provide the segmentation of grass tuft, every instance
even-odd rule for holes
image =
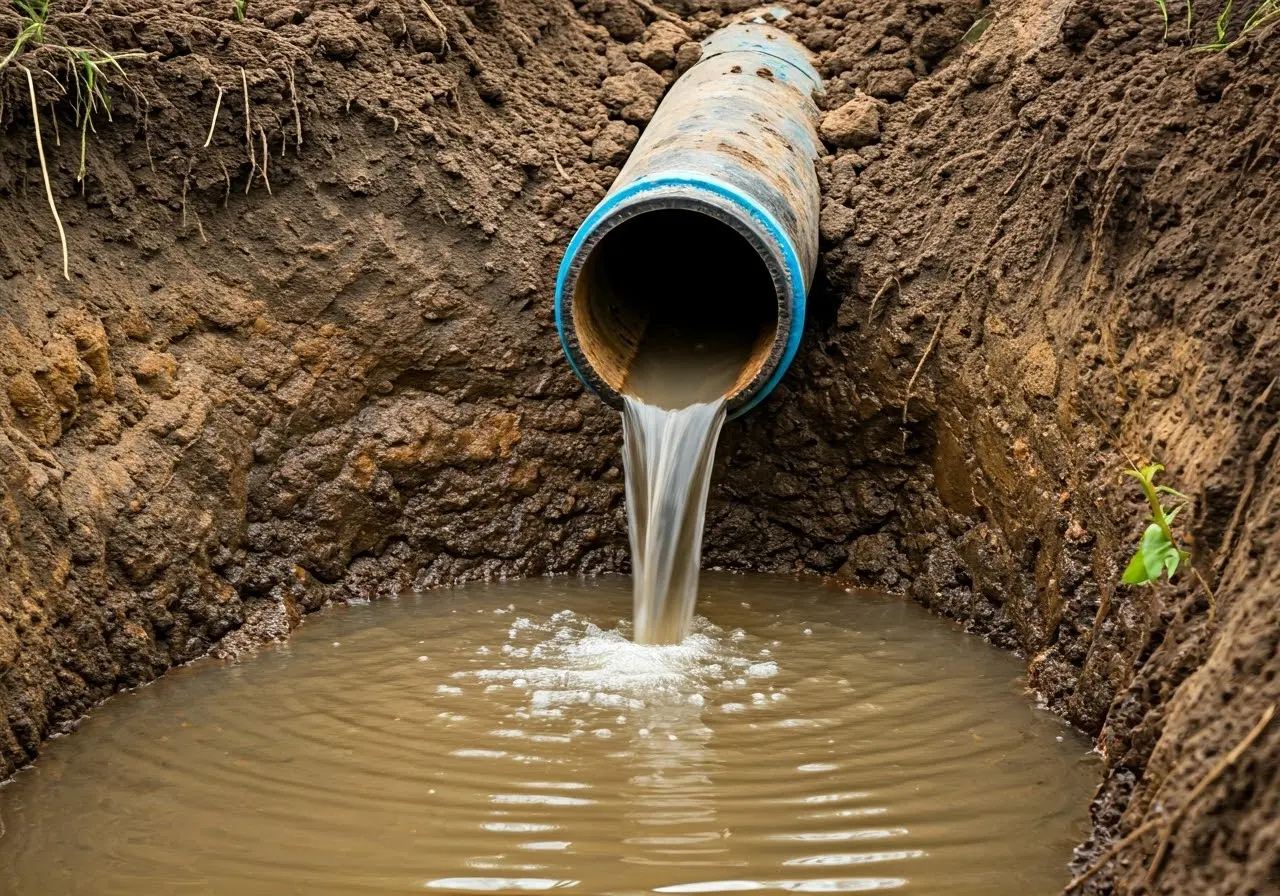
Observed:
[[[1232,2],[1228,0],[1215,25],[1216,38],[1214,42],[1198,47],[1201,51],[1219,51],[1228,49],[1243,41],[1254,32],[1280,20],[1280,0],[1264,0],[1251,10],[1245,19],[1234,39],[1229,36]]]
[[[1194,50],[1210,52],[1226,50],[1238,44],[1261,29],[1280,20],[1280,0],[1261,0],[1252,6],[1234,36],[1230,33],[1232,22],[1239,19],[1233,0],[1226,0],[1214,21],[1214,37],[1211,42],[1197,46]],[[1170,16],[1170,0],[1151,0],[1159,10],[1162,18],[1165,40],[1169,38]],[[1192,41],[1195,18],[1193,0],[1185,0],[1187,41]]]
[[[66,47],[72,57],[75,75],[77,124],[81,133],[79,166],[76,181],[82,181],[86,173],[86,152],[88,131],[93,130],[92,116],[100,110],[111,121],[111,101],[106,89],[108,82],[106,68],[114,68],[122,77],[125,73],[119,63],[123,60],[146,57],[142,52],[115,54],[104,53],[91,49]]]
[[[107,91],[109,70],[114,69],[122,78],[126,77],[120,61],[147,57],[144,52],[109,53],[90,47],[71,46],[57,39],[56,29],[51,31],[49,20],[50,0],[11,0],[12,7],[20,14],[21,27],[8,51],[0,60],[0,72],[24,53],[41,49],[65,58],[70,65],[76,92],[75,107],[76,121],[81,133],[79,165],[76,180],[82,182],[86,173],[86,153],[88,132],[93,129],[93,116],[101,112],[111,119],[111,101]],[[30,98],[35,140],[47,197],[58,230],[61,246],[64,278],[69,279],[69,262],[66,235],[54,199],[40,126],[38,106],[31,69],[25,65],[18,65],[25,72]],[[57,121],[55,112],[54,123],[56,137]]]
[[[38,45],[43,43],[48,14],[49,0],[14,0],[14,5],[23,17],[23,24],[10,50],[0,62],[0,69],[4,68],[17,57],[27,43]]]

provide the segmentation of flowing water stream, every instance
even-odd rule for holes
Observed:
[[[717,441],[726,416],[727,398],[745,363],[734,342],[716,341],[713,329],[692,338],[683,330],[649,331],[632,364],[623,398],[623,453],[627,514],[633,576],[634,639],[640,644],[677,644],[691,631],[699,575],[706,504]]]
[[[203,660],[96,708],[75,735],[50,741],[38,762],[0,792],[0,892],[10,896],[119,896],[529,892],[563,889],[584,894],[889,891],[954,896],[1035,896],[1060,890],[1071,848],[1088,830],[1085,808],[1098,773],[1086,739],[1031,701],[1019,659],[953,629],[909,602],[775,577],[704,574],[692,634],[679,645],[642,646],[631,642],[629,578],[478,585],[322,611],[283,644],[235,666]]]
[[[623,416],[626,504],[633,573],[633,612],[635,639],[639,644],[677,644],[687,636],[692,626],[698,581],[707,495],[717,439],[726,414],[724,398],[671,411],[625,396]]]

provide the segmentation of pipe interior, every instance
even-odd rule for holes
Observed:
[[[581,351],[595,371],[613,390],[668,409],[734,395],[749,385],[768,361],[779,332],[779,298],[768,265],[748,240],[730,226],[707,214],[687,209],[657,209],[638,214],[609,231],[589,253],[575,287],[572,318]]]

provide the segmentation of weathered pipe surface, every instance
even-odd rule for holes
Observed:
[[[730,392],[730,415],[742,414],[763,399],[779,381],[796,352],[803,330],[806,298],[818,255],[819,183],[813,163],[819,153],[814,94],[822,84],[803,47],[781,31],[763,24],[737,24],[716,32],[703,43],[703,58],[673,85],[611,189],[580,227],[564,254],[556,285],[556,322],[565,352],[578,376],[606,403],[619,407],[631,364],[656,315],[652,291],[679,290],[690,276],[702,286],[721,269],[739,274],[731,286],[682,295],[667,302],[665,313],[718,315],[745,340],[742,372]],[[624,227],[639,217],[667,212],[672,226]],[[743,277],[756,277],[754,285],[766,299],[752,304],[744,294]],[[710,258],[708,247],[737,244],[740,254]],[[615,247],[603,252],[613,232]]]

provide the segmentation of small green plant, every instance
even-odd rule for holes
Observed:
[[[1153,0],[1162,15],[1164,30],[1164,38],[1168,40],[1170,21],[1170,16],[1168,0]],[[1193,20],[1193,11],[1192,0],[1185,0],[1186,20],[1186,27],[1188,36],[1190,36]]]
[[[22,50],[28,42],[37,45],[43,42],[48,13],[49,0],[14,0],[13,4],[23,17],[23,25],[9,51],[0,62],[0,70],[8,65]]]
[[[124,72],[120,65],[121,60],[145,57],[144,53],[109,54],[87,49],[67,47],[74,60],[77,124],[81,133],[79,166],[76,180],[83,180],[86,173],[86,149],[88,131],[93,130],[92,115],[100,110],[111,120],[111,105],[110,98],[105,89],[108,81],[104,67],[113,67],[123,76]]]
[[[1214,45],[1224,44],[1229,27],[1232,8],[1233,4],[1233,0],[1228,0],[1218,17],[1215,24],[1216,38]]]
[[[233,0],[233,16],[237,22],[242,23],[245,21],[246,10],[248,4],[248,0]]]
[[[1262,0],[1249,12],[1234,39],[1230,35],[1230,28],[1234,4],[1234,0],[1227,0],[1217,16],[1214,26],[1215,36],[1212,42],[1195,47],[1199,51],[1219,51],[1227,49],[1242,41],[1251,33],[1267,25],[1280,20],[1280,0]],[[1170,20],[1170,0],[1152,0],[1161,13],[1164,27],[1164,37],[1168,39]],[[1187,37],[1191,39],[1194,15],[1193,0],[1185,0]]]
[[[1164,38],[1167,39],[1169,27],[1169,14],[1167,0],[1154,0],[1155,5],[1157,6],[1162,16],[1164,29]]]
[[[1203,51],[1218,51],[1228,49],[1243,40],[1251,33],[1267,25],[1280,20],[1280,0],[1263,0],[1248,15],[1234,40],[1228,36],[1232,3],[1227,3],[1215,26],[1216,37],[1215,42],[1196,48]]]
[[[93,127],[93,115],[101,110],[110,121],[111,106],[106,87],[108,83],[105,69],[114,68],[124,77],[121,60],[146,57],[147,53],[135,52],[112,54],[90,47],[71,46],[58,40],[56,29],[51,40],[48,19],[51,0],[11,0],[11,4],[21,15],[21,27],[11,47],[0,61],[0,71],[13,63],[28,46],[62,54],[71,64],[76,91],[76,122],[81,131],[80,156],[77,180],[83,181],[86,171],[87,134]],[[16,65],[24,71],[28,85],[34,135],[47,197],[60,238],[64,278],[69,280],[69,259],[65,232],[55,202],[40,127],[38,101],[31,69],[20,62]]]
[[[1135,466],[1123,473],[1138,481],[1151,507],[1152,512],[1137,551],[1123,573],[1122,581],[1127,584],[1140,585],[1156,582],[1165,574],[1172,580],[1180,564],[1190,559],[1190,554],[1179,547],[1172,531],[1173,522],[1189,497],[1167,486],[1154,484],[1154,478],[1165,468],[1159,463],[1139,468]],[[1167,508],[1162,503],[1162,495],[1171,496],[1184,502]]]

